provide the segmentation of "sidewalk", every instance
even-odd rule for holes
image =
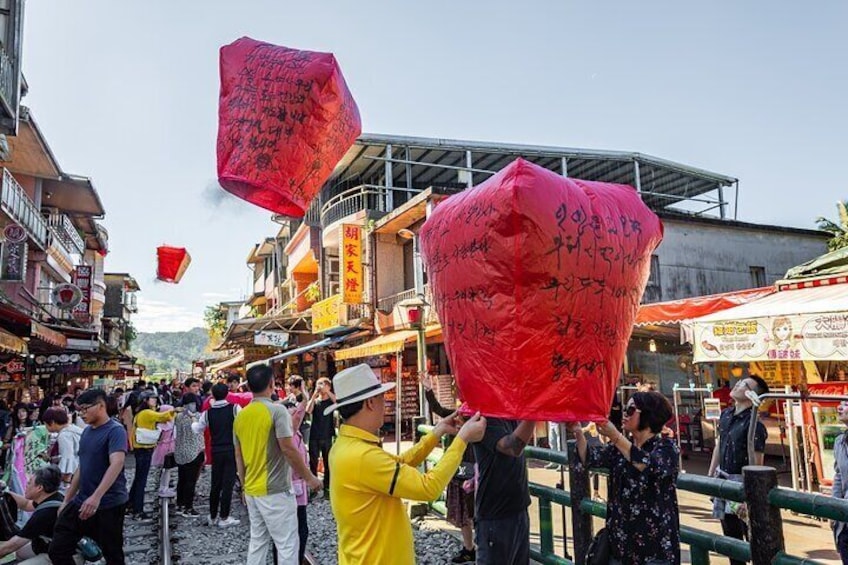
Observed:
[[[803,558],[812,559],[828,565],[842,565],[836,551],[830,526],[828,521],[820,521],[784,510],[782,514],[784,527],[785,545],[787,553]],[[678,500],[681,524],[721,535],[721,523],[711,517],[711,504],[708,497],[678,490]],[[561,472],[544,469],[545,462],[530,461],[529,481],[554,488],[560,480]],[[553,508],[554,539],[557,555],[563,556],[562,522],[564,514],[570,531],[571,511],[554,503]],[[709,464],[709,455],[694,453],[683,462],[683,468],[689,473],[706,474]],[[531,544],[539,546],[539,515],[537,499],[533,497],[530,509]],[[689,547],[684,543],[681,547],[682,563],[690,563]],[[782,470],[782,459],[768,457],[765,463]],[[780,486],[789,486],[791,482],[788,473],[779,473]],[[714,563],[727,563],[726,558],[714,554],[710,556]],[[606,497],[605,477],[600,477],[600,495]],[[386,441],[383,448],[391,453],[395,452],[395,444]],[[458,536],[458,531],[442,520],[444,530],[452,531]],[[594,518],[595,532],[603,526],[603,520]],[[411,447],[411,442],[402,442],[402,450]],[[568,474],[564,471],[565,484],[568,485]],[[427,520],[435,527],[434,520]],[[572,541],[569,534],[568,543]]]

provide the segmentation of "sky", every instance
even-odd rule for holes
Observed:
[[[205,305],[244,298],[250,282],[245,260],[253,244],[276,231],[268,213],[222,193],[215,183],[219,48],[244,35],[283,46],[335,53],[362,115],[364,132],[641,152],[739,178],[738,220],[810,228],[818,216],[836,216],[835,201],[846,198],[847,183],[841,167],[848,155],[848,2],[824,0],[812,6],[797,2],[606,2],[429,0],[425,2],[381,1],[135,0],[27,0],[25,17],[24,70],[30,89],[25,99],[65,172],[92,177],[104,203],[111,242],[106,271],[132,273],[142,287],[135,324],[142,331],[176,331],[201,325]],[[162,243],[187,247],[194,260],[178,286],[155,282],[155,248]]]

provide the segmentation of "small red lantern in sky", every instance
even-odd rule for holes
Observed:
[[[157,279],[162,281],[176,284],[180,281],[186,270],[191,262],[191,257],[185,248],[166,246],[161,246],[157,248],[158,267],[157,268]]]

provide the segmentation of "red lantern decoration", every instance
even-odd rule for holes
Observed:
[[[159,246],[157,250],[158,265],[157,270],[157,279],[164,282],[174,283],[178,283],[183,276],[191,261],[191,257],[185,248],[166,246]]]
[[[333,54],[294,50],[244,37],[220,49],[220,70],[221,82],[217,152],[218,180],[224,189],[239,197],[260,207],[282,215],[302,217],[316,194],[361,132],[359,112]]]
[[[633,187],[565,178],[520,158],[481,185],[452,196],[437,206],[420,231],[422,250],[451,365],[468,407],[487,416],[564,422],[586,420],[599,421],[607,418],[636,313],[649,275],[651,254],[662,239],[663,227],[658,217],[646,207]]]

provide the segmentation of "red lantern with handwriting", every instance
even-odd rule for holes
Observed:
[[[244,37],[220,49],[220,72],[221,82],[217,152],[218,179],[222,187],[233,194],[260,207],[282,215],[302,217],[318,191],[362,131],[359,112],[333,54],[294,50]]]
[[[157,279],[164,282],[174,283],[178,283],[183,276],[191,261],[191,257],[185,248],[166,246],[161,246],[157,248],[157,257],[158,261],[157,272]]]
[[[649,274],[651,253],[661,242],[663,230],[660,219],[646,207],[633,187],[565,178],[520,158],[484,183],[451,197],[438,205],[420,232],[422,250],[451,365],[467,407],[493,417],[555,421],[599,421],[607,418],[634,320]]]

